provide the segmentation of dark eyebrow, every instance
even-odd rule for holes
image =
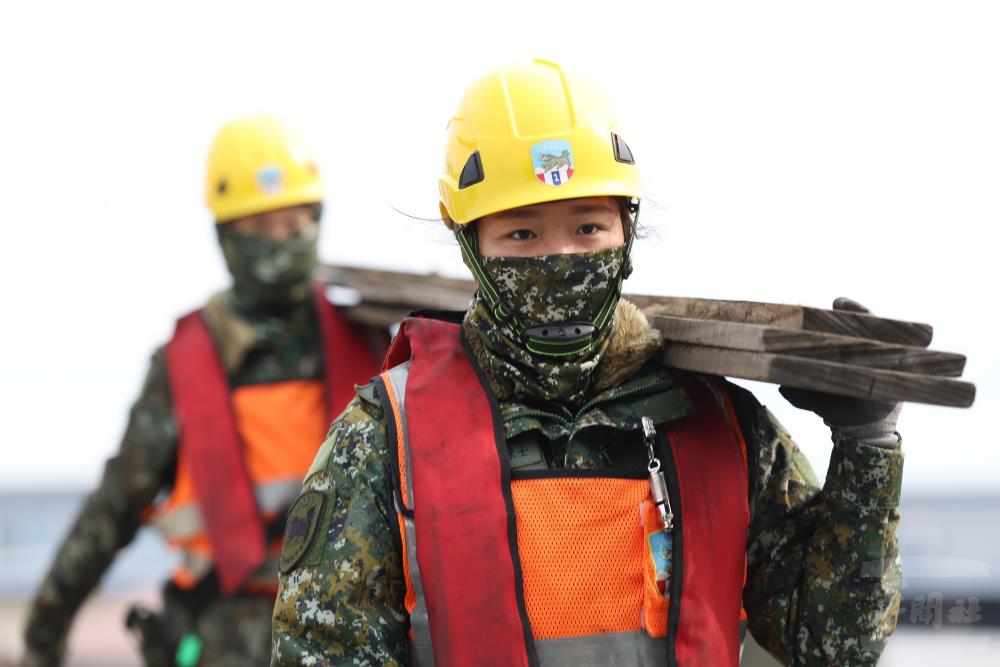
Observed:
[[[569,212],[582,214],[596,212],[617,213],[616,209],[612,205],[602,204],[581,203],[571,207]]]
[[[498,212],[494,214],[494,219],[518,219],[535,218],[540,215],[534,207],[522,207],[520,208],[510,209]]]

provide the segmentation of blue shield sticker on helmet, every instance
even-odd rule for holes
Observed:
[[[556,186],[562,185],[572,177],[574,170],[574,164],[570,142],[561,140],[549,140],[536,144],[531,147],[532,162],[535,174],[539,181],[547,185]]]
[[[278,166],[265,166],[258,170],[256,177],[257,183],[260,190],[267,194],[276,194],[282,190],[283,186],[283,172]]]

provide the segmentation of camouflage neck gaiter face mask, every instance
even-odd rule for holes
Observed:
[[[480,257],[479,262],[504,301],[513,308],[518,319],[529,327],[575,322],[594,322],[620,275],[624,258],[624,248],[618,247],[594,252],[523,258],[511,257]],[[512,326],[512,319],[500,320],[481,290],[477,290],[466,318],[482,339],[490,369],[508,380],[513,386],[514,395],[572,404],[581,403],[591,390],[593,374],[607,346],[611,330],[610,322],[595,333],[593,343],[588,350],[576,356],[556,357],[533,354],[526,348],[523,333]]]
[[[233,305],[240,314],[246,317],[281,315],[307,301],[310,295],[312,274],[317,263],[318,226],[312,226],[296,238],[280,242],[236,232],[229,225],[219,225],[219,240],[228,270],[233,278]]]

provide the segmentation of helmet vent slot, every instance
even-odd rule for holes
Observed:
[[[617,162],[634,165],[635,161],[631,151],[623,139],[616,133],[612,133],[612,139],[614,155]]]
[[[484,174],[479,152],[475,151],[469,157],[461,172],[458,185],[460,190],[480,182],[484,180]]]

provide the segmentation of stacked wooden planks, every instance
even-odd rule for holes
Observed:
[[[664,360],[671,367],[715,375],[749,379],[855,397],[887,401],[908,401],[956,407],[971,407],[975,397],[975,385],[956,379],[964,371],[965,357],[960,354],[930,350],[933,328],[926,324],[881,318],[868,314],[780,304],[643,295],[624,296],[639,306],[665,339]],[[388,328],[414,310],[465,310],[475,286],[473,281],[355,267],[323,265],[318,278],[333,285],[333,297],[356,322]]]
[[[665,346],[664,357],[669,366],[718,375],[724,375],[882,401],[908,401],[959,407],[971,407],[975,396],[975,386],[952,378],[960,376],[966,363],[963,355],[927,349],[933,332],[929,325],[881,318],[868,314],[763,303],[674,299],[644,307],[648,319],[670,343]]]

